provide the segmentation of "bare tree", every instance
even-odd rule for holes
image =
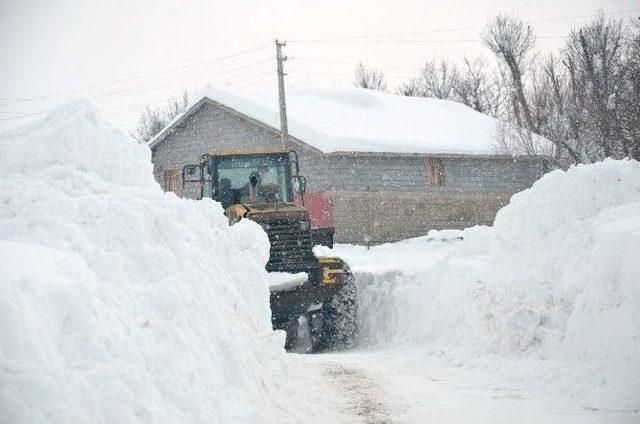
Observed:
[[[505,93],[503,86],[495,75],[487,74],[486,67],[486,61],[480,58],[470,59],[466,57],[463,60],[463,64],[458,73],[453,87],[455,100],[465,104],[480,112],[496,117],[500,115],[500,109],[504,101]]]
[[[626,95],[622,97],[620,118],[622,135],[628,156],[640,161],[640,17],[636,17],[629,30],[628,41],[628,45],[626,51],[626,62],[625,66],[626,82],[625,91]]]
[[[471,107],[480,112],[485,112],[487,108],[485,104],[485,95],[487,88],[487,84],[486,75],[483,71],[484,62],[480,59],[471,60],[465,56],[463,62],[464,66],[458,74],[456,82],[453,88],[456,97],[463,103]]]
[[[536,134],[508,119],[499,119],[492,141],[496,150],[502,153],[512,155],[552,155],[552,147],[545,138]]]
[[[496,71],[488,71],[484,60],[465,58],[459,66],[447,61],[428,61],[418,75],[401,85],[398,90],[399,94],[455,100],[501,120],[494,141],[499,150],[513,154],[540,154],[553,155],[557,166],[596,161],[608,157],[619,158],[628,157],[640,160],[640,16],[629,27],[617,19],[605,19],[602,15],[591,22],[572,31],[559,55],[552,55],[544,60],[534,54],[535,39],[532,29],[517,18],[501,15],[491,20],[482,36],[484,43],[500,61]]]
[[[444,60],[438,62],[427,60],[417,76],[402,84],[399,89],[399,93],[406,96],[425,97],[443,99],[454,99],[456,95],[455,90],[455,85],[457,81],[457,68],[454,63]]]
[[[442,60],[437,63],[433,61],[427,61],[420,73],[420,87],[419,92],[421,97],[431,97],[441,99],[452,99],[456,96],[454,88],[458,77],[458,71],[455,64],[446,60]]]
[[[498,58],[502,60],[509,72],[513,89],[513,97],[512,104],[514,114],[518,120],[522,120],[527,128],[534,133],[539,133],[539,129],[534,121],[529,104],[525,95],[524,76],[526,69],[527,60],[535,44],[535,38],[532,28],[524,23],[518,18],[506,15],[498,15],[490,21],[482,37],[484,43]]]
[[[409,97],[418,97],[420,92],[420,83],[419,78],[412,78],[408,81],[403,83],[398,87],[397,92],[398,94]]]
[[[148,106],[142,111],[141,111],[138,119],[138,123],[133,135],[140,143],[146,143],[164,128],[167,122],[168,121],[164,118],[160,109]]]
[[[184,91],[181,99],[174,98],[170,99],[164,109],[164,116],[168,121],[172,120],[186,110],[189,102],[188,93]]]
[[[382,91],[386,90],[387,85],[383,72],[373,69],[368,69],[360,62],[356,67],[354,84],[358,87],[375,90]]]
[[[575,64],[584,103],[579,105],[590,118],[586,122],[590,131],[594,145],[588,146],[591,151],[587,152],[593,161],[601,156],[608,157],[614,155],[615,119],[615,104],[622,68],[621,58],[622,36],[622,23],[618,20],[607,20],[601,15],[597,20],[586,26],[571,32],[565,54]],[[594,148],[602,151],[598,153],[594,152]]]
[[[145,143],[152,139],[157,134],[172,120],[187,109],[189,101],[187,92],[184,91],[181,99],[173,98],[167,101],[166,105],[162,107],[152,107],[148,106],[140,112],[137,126],[132,136],[141,143]]]
[[[555,56],[551,55],[546,60],[542,69],[543,75],[540,91],[547,100],[544,104],[547,119],[542,130],[543,135],[554,143],[554,158],[559,165],[564,166],[573,163],[579,163],[581,159],[578,145],[579,136],[578,123],[569,106],[571,85],[565,71],[561,68]]]
[[[481,58],[471,59],[465,57],[460,66],[450,61],[444,60],[438,61],[427,61],[417,76],[400,85],[397,92],[403,96],[429,97],[456,101],[467,105],[482,113],[488,114],[496,117],[500,115],[500,111],[505,97],[505,91],[497,76],[487,71],[486,62]]]

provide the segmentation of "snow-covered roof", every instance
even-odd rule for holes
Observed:
[[[496,150],[492,141],[496,128],[496,120],[460,103],[439,99],[408,97],[358,88],[299,88],[287,90],[287,110],[289,133],[298,139],[326,153],[342,151],[413,153],[472,154],[495,154]],[[206,98],[213,100],[274,128],[279,128],[279,116],[277,98],[274,94],[266,95],[238,93],[207,88],[196,97],[194,106]],[[169,133],[174,124],[183,117],[179,116],[149,143],[152,148]]]

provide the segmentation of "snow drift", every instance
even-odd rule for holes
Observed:
[[[549,173],[527,190],[513,196],[511,202],[498,213],[493,227],[474,227],[463,231],[464,241],[439,242],[432,236],[377,247],[368,252],[355,247],[339,246],[336,252],[354,264],[360,286],[363,343],[370,346],[419,348],[433,357],[440,357],[452,364],[480,367],[514,378],[535,382],[552,391],[570,393],[586,406],[593,408],[640,409],[640,239],[640,164],[634,161],[608,161]],[[384,262],[390,254],[404,257],[405,267],[394,267]]]
[[[100,120],[95,110],[83,101],[63,107],[37,123],[0,135],[0,395],[0,423],[88,422],[97,423],[172,422],[207,423],[224,422],[272,422],[280,404],[275,393],[283,390],[283,335],[271,331],[268,286],[265,269],[269,246],[265,233],[249,220],[230,228],[219,205],[211,201],[190,201],[162,191],[153,179],[149,150]]]

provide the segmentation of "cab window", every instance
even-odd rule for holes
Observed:
[[[246,156],[237,156],[235,157],[226,157],[218,159],[218,189],[217,198],[225,209],[232,204],[245,203],[275,203],[288,201],[288,195],[290,191],[288,187],[287,163],[283,157],[265,156]],[[252,193],[252,179],[255,186]]]

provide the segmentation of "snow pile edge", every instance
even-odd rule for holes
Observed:
[[[149,150],[102,121],[90,104],[81,101],[60,108],[39,122],[0,135],[1,164],[0,169],[0,390],[0,421],[15,423],[72,422],[182,422],[205,423],[228,422],[273,422],[282,404],[285,376],[282,334],[271,331],[268,287],[264,265],[270,248],[265,233],[249,220],[229,228],[220,206],[212,201],[189,201],[161,191],[152,177]]]
[[[607,160],[598,164],[576,166],[565,172],[555,171],[546,175],[531,188],[514,196],[509,204],[498,213],[493,227],[475,227],[464,230],[464,240],[447,246],[419,239],[409,241],[410,248],[401,244],[381,246],[368,253],[345,248],[345,258],[360,263],[357,276],[360,286],[363,344],[379,348],[417,348],[457,366],[481,367],[491,372],[541,385],[547,390],[573,394],[580,403],[591,408],[640,409],[640,281],[640,263],[638,257],[640,242],[640,166],[639,162]],[[381,253],[404,249],[412,252],[414,262],[434,262],[425,268],[375,271]]]

